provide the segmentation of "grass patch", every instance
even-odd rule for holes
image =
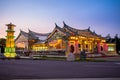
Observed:
[[[60,56],[56,57],[50,56],[52,57],[44,56],[35,56],[34,55],[33,60],[59,60],[63,61],[67,60],[66,57],[58,57]],[[105,62],[107,60],[98,60],[97,58],[97,60],[93,58],[88,58],[84,59],[76,58],[75,62]]]
[[[33,58],[35,60],[66,60],[66,57],[54,57],[42,56],[38,56]]]
[[[74,60],[77,61],[80,62],[78,61],[83,62],[105,62],[105,60],[99,60],[88,58],[84,59],[80,59],[78,60]]]

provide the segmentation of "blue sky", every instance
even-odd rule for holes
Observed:
[[[5,29],[6,31],[6,26],[4,25],[11,22],[16,25],[15,30],[16,31],[15,33],[16,37],[19,33],[20,29],[21,29],[27,32],[28,30],[28,28],[32,30],[37,32],[44,33],[51,32],[54,28],[56,22],[59,26],[63,27],[63,21],[64,21],[70,26],[74,28],[81,29],[85,29],[89,27],[90,26],[92,31],[94,31],[94,29],[97,34],[101,34],[103,37],[110,33],[110,34],[113,38],[115,34],[116,34],[120,35],[120,0],[0,0],[0,37],[4,37],[6,34]]]

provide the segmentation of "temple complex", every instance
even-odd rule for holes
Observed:
[[[16,48],[21,50],[25,50],[40,51],[61,51],[65,52],[65,55],[68,55],[70,51],[70,47],[73,46],[73,52],[74,54],[78,54],[85,49],[86,53],[91,53],[89,54],[95,53],[100,54],[98,53],[108,54],[108,50],[109,52],[109,54],[116,54],[115,50],[114,52],[112,51],[114,53],[110,53],[109,47],[108,46],[112,44],[107,44],[106,42],[106,38],[105,38],[100,35],[96,34],[96,33],[91,31],[90,27],[87,28],[89,29],[82,29],[84,30],[78,29],[76,29],[67,25],[64,21],[63,23],[63,27],[59,27],[55,22],[55,27],[52,32],[48,33],[39,33],[29,30],[28,29],[28,33],[21,30],[20,29],[20,34],[18,36],[15,41]],[[115,48],[114,46],[113,48]]]

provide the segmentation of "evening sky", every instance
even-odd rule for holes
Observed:
[[[15,30],[15,36],[18,36],[20,29],[24,31],[28,32],[28,29],[41,33],[45,33],[52,32],[55,26],[55,23],[59,24],[58,25],[58,26],[63,27],[63,22],[64,20],[66,24],[74,28],[81,29],[85,29],[89,27],[90,26],[92,31],[94,31],[94,29],[97,34],[101,34],[104,38],[107,34],[111,33],[110,34],[113,38],[115,35],[116,34],[120,35],[120,0],[0,0],[0,37],[5,37],[6,35],[6,31],[5,33],[6,28],[5,24],[7,24],[11,22],[16,25]]]

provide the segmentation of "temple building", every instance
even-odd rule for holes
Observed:
[[[45,44],[47,37],[49,34],[49,33],[44,34],[40,33],[37,33],[33,31],[29,30],[29,32],[28,33],[21,30],[20,31],[20,32],[18,36],[15,41],[16,46],[17,50],[26,50],[24,51],[30,50],[37,51],[44,50],[48,49],[47,45]]]
[[[62,23],[64,24],[63,28],[59,27],[56,23],[56,26],[50,35],[49,34],[47,41],[48,39],[48,44],[49,44],[51,48],[56,49],[65,49],[65,50],[68,54],[70,50],[70,46],[73,46],[74,48],[74,53],[79,53],[83,50],[84,50],[88,53],[92,53],[96,52],[97,53],[101,53],[102,51],[106,52],[106,48],[105,39],[99,35],[97,35],[94,31],[93,33],[90,29],[90,27],[87,29],[81,30],[73,28],[65,24],[65,22]]]
[[[82,29],[76,29],[67,25],[64,21],[63,23],[63,27],[59,27],[55,22],[55,27],[51,33],[39,33],[29,30],[29,32],[28,33],[21,30],[20,29],[20,34],[18,36],[15,41],[16,47],[18,49],[28,50],[37,51],[43,51],[41,50],[48,51],[65,51],[65,55],[69,55],[68,54],[70,51],[71,46],[73,46],[73,53],[75,54],[79,53],[84,50],[87,52],[85,53],[99,53],[97,54],[102,53],[107,54],[108,50],[108,46],[106,42],[106,38],[105,38],[100,35],[96,34],[96,33],[91,31],[90,28],[81,30]],[[112,54],[111,52],[110,54]]]
[[[114,53],[120,54],[120,46],[119,48],[120,44],[120,39],[118,37],[118,35],[117,35],[113,38],[112,39],[109,33],[106,37],[106,41],[108,49],[108,52],[107,52],[109,56],[110,53],[114,55],[117,55]]]

